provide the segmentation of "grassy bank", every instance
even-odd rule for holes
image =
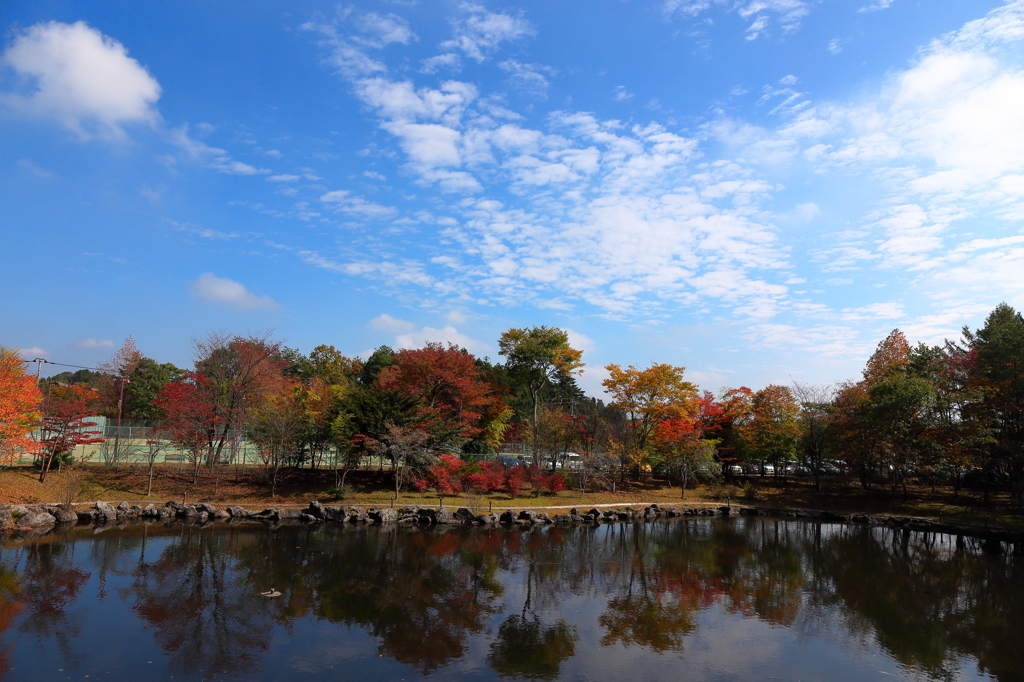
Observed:
[[[76,503],[95,500],[143,502],[202,501],[259,508],[275,505],[305,504],[313,500],[354,505],[390,506],[393,494],[389,471],[359,471],[348,474],[349,490],[343,498],[330,496],[327,491],[335,486],[333,472],[283,472],[278,487],[278,494],[271,499],[268,487],[260,477],[227,471],[202,474],[194,485],[192,476],[170,467],[159,469],[154,477],[152,494],[147,495],[148,477],[144,472],[115,471],[98,465],[69,472],[51,473],[45,485],[38,482],[38,472],[28,467],[0,471],[0,503],[50,503],[64,501],[72,487]],[[948,488],[910,488],[907,500],[885,489],[863,490],[857,485],[837,480],[824,482],[820,493],[806,480],[777,481],[757,478],[749,480],[746,489],[734,484],[700,486],[687,490],[685,502],[734,502],[779,507],[827,510],[842,513],[898,514],[1004,526],[1024,529],[1024,517],[1005,493],[993,496],[986,504],[978,491],[963,491],[958,495]],[[502,493],[478,494],[467,493],[443,499],[446,506],[496,509],[570,505],[582,508],[600,504],[628,505],[642,503],[676,504],[681,503],[679,486],[668,486],[663,480],[632,483],[622,491],[579,494],[578,490],[537,496],[527,492],[514,499]],[[396,505],[438,505],[437,494],[403,491]]]

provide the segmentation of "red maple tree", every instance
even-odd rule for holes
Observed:
[[[91,428],[98,425],[98,422],[89,420],[99,396],[97,390],[79,386],[51,385],[48,389],[48,394],[43,403],[43,418],[41,424],[39,440],[43,458],[39,480],[44,483],[48,472],[57,457],[71,452],[79,445],[85,445],[103,442],[102,431]]]
[[[483,429],[483,416],[495,412],[501,403],[488,382],[483,379],[472,355],[449,343],[447,348],[439,343],[428,343],[424,348],[401,351],[395,355],[395,364],[383,370],[377,380],[378,388],[395,390],[418,400],[418,421],[421,427],[433,436],[435,441],[469,440],[479,435]]]

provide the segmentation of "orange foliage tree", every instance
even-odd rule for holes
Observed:
[[[41,394],[33,377],[25,373],[23,361],[14,350],[0,346],[0,467],[13,464],[21,452],[35,453],[39,444],[28,435],[38,422]]]
[[[692,420],[698,408],[699,393],[696,386],[683,378],[685,368],[654,362],[650,367],[641,369],[633,366],[623,369],[614,363],[605,367],[610,376],[601,383],[613,398],[610,407],[623,413],[626,418],[626,428],[619,436],[618,450],[624,463],[633,466],[635,477],[639,478],[641,471],[657,463],[657,451],[651,447],[651,437],[660,423],[667,420],[683,418]]]

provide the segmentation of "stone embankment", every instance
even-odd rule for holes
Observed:
[[[572,510],[551,515],[545,512],[529,509],[479,514],[467,508],[456,509],[410,506],[399,509],[385,508],[355,508],[344,506],[325,506],[315,500],[305,508],[273,507],[256,512],[237,506],[218,508],[209,502],[185,505],[171,500],[160,507],[150,503],[144,507],[123,502],[115,506],[102,501],[87,509],[73,510],[60,505],[14,506],[0,504],[0,532],[44,532],[54,528],[68,528],[78,523],[101,525],[120,523],[133,519],[146,519],[197,524],[255,522],[382,524],[429,526],[477,525],[482,526],[516,526],[627,523],[691,517],[728,517],[733,515],[804,519],[859,525],[883,526],[911,531],[942,533],[956,536],[977,538],[983,541],[982,550],[995,553],[1008,552],[1024,553],[1024,532],[892,515],[839,514],[827,511],[801,510],[736,505],[716,506],[662,506],[651,504],[639,508]]]

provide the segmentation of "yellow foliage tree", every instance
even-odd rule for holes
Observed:
[[[626,427],[619,437],[619,451],[625,462],[633,466],[636,476],[644,468],[653,466],[650,438],[660,422],[685,415],[691,416],[696,412],[699,395],[697,386],[683,379],[685,368],[654,362],[650,367],[642,369],[633,366],[623,369],[614,363],[605,367],[610,376],[601,383],[613,398],[610,407],[624,413],[626,417]]]

